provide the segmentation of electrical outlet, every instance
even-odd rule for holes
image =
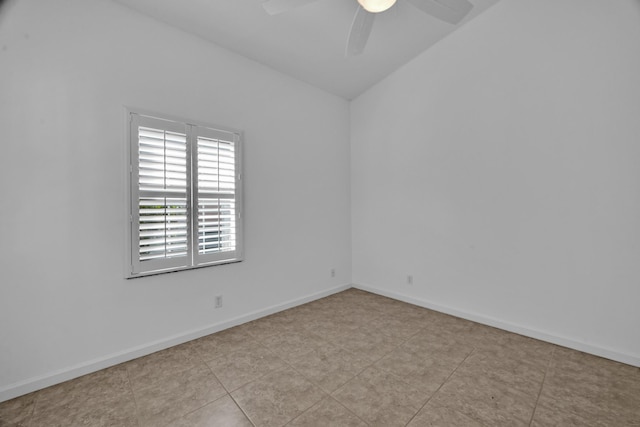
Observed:
[[[336,276],[336,272],[335,268],[332,268],[331,271],[331,276],[332,278]]]
[[[408,285],[412,285],[413,283],[413,276],[411,275],[407,275],[407,283]]]
[[[222,295],[218,295],[216,296],[215,297],[215,308],[221,308],[223,305],[223,297]]]

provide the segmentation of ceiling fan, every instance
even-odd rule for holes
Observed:
[[[351,26],[347,44],[346,53],[347,57],[358,55],[363,52],[372,28],[375,14],[387,10],[395,4],[397,0],[356,0],[359,4]],[[418,9],[443,21],[453,24],[457,24],[469,13],[473,6],[468,0],[406,0]],[[304,5],[312,3],[319,0],[268,0],[263,3],[264,9],[271,15],[282,13]]]

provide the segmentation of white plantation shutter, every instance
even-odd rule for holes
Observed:
[[[131,113],[130,129],[131,155],[130,183],[131,187],[131,276],[190,268],[207,265],[241,260],[240,181],[240,137],[237,133]]]
[[[208,262],[234,257],[237,245],[236,232],[237,228],[236,195],[236,181],[238,174],[236,168],[236,149],[239,139],[237,134],[206,128],[197,128],[194,168],[196,202],[198,211],[197,216],[196,238],[197,244],[196,258],[197,262]]]

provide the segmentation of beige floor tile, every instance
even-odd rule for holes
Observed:
[[[540,394],[543,381],[545,377],[545,369],[535,365],[515,359],[503,358],[497,358],[494,352],[482,350],[476,350],[466,358],[464,362],[456,371],[459,375],[467,377],[482,377],[490,379],[505,385],[507,387],[535,398]]]
[[[286,426],[291,427],[367,427],[367,424],[350,412],[342,405],[329,397],[323,400],[302,414]]]
[[[398,349],[379,360],[375,365],[377,367],[391,373],[408,384],[417,389],[430,396],[437,390],[454,371],[465,358],[459,357],[443,357],[439,355],[429,354],[418,354],[402,349]]]
[[[470,329],[460,332],[460,336],[463,340],[463,341],[477,349],[481,349],[485,347],[491,347],[496,345],[500,345],[501,340],[503,340],[511,333],[490,326],[474,323]]]
[[[270,316],[0,404],[0,427],[113,426],[225,426],[278,425],[302,426],[434,426],[549,426],[640,427],[640,369],[522,336],[355,289],[349,290]]]
[[[532,427],[606,427],[608,424],[603,423],[603,420],[598,420],[591,417],[584,417],[573,413],[560,410],[556,408],[550,408],[543,404],[538,404],[531,424]],[[624,424],[616,424],[621,426]]]
[[[288,332],[272,335],[262,340],[262,344],[282,359],[286,361],[291,362],[304,357],[313,350],[325,347],[329,344],[327,341],[308,331],[302,332]]]
[[[464,332],[474,327],[475,323],[471,321],[443,313],[431,310],[427,310],[427,317],[429,326],[438,329],[445,328],[453,332]]]
[[[602,373],[607,376],[632,378],[635,380],[640,380],[640,368],[607,359],[568,348],[556,347],[553,358],[552,366],[557,366],[563,369],[572,369],[580,371],[593,371]]]
[[[207,361],[211,360],[229,353],[244,349],[253,345],[257,340],[250,334],[246,328],[236,327],[206,336],[190,342],[199,355],[202,360]]]
[[[179,373],[193,368],[202,364],[202,361],[193,345],[190,342],[176,346],[133,360],[124,364],[126,368],[134,391],[142,388],[146,388],[162,382],[165,379]]]
[[[234,399],[249,418],[257,427],[281,426],[298,416],[327,395],[290,367],[279,371],[273,372],[257,380],[246,385],[232,393]]]
[[[290,319],[304,327],[308,324],[317,320],[324,318],[325,314],[319,309],[312,308],[307,305],[303,305],[290,309],[291,313],[292,313]]]
[[[545,383],[538,402],[538,406],[560,413],[575,414],[591,421],[614,426],[630,426],[635,425],[640,426],[640,395],[624,393],[620,394],[607,388],[587,383],[582,383],[578,380],[574,383],[567,383],[567,385],[557,384],[553,385]]]
[[[223,385],[230,392],[273,371],[281,369],[285,366],[284,362],[272,352],[265,347],[260,345],[254,345],[253,347],[224,355],[216,359],[210,360],[207,364]]]
[[[332,346],[316,349],[305,356],[305,357],[292,362],[292,366],[305,377],[328,393],[332,392],[344,384],[369,365],[370,362],[348,351],[338,347]]]
[[[296,327],[296,330],[305,330],[305,322],[326,317],[326,313],[323,310],[311,308],[304,308],[307,306],[301,306],[278,313],[279,321],[287,326],[291,329],[291,327]]]
[[[334,302],[332,303],[328,303],[322,306],[322,312],[326,314],[326,317],[337,318],[348,321],[350,315],[358,313],[366,313],[366,307],[360,307],[354,304],[341,302]]]
[[[416,334],[425,327],[425,321],[421,319],[409,318],[405,318],[399,315],[394,316],[380,316],[367,322],[361,329],[370,332],[381,333],[393,337],[407,339]]]
[[[345,333],[357,330],[360,326],[356,324],[350,323],[336,316],[332,316],[314,320],[305,325],[306,330],[311,332],[323,339],[333,342],[342,337]]]
[[[261,339],[266,336],[269,336],[276,333],[280,332],[286,328],[287,324],[281,321],[277,318],[272,316],[268,316],[263,318],[262,318],[249,322],[245,324],[246,330],[249,333],[256,339]]]
[[[408,321],[416,321],[421,322],[425,325],[428,325],[432,313],[428,310],[411,304],[396,301],[391,303],[385,303],[384,307],[379,314],[384,314],[384,317],[391,317],[389,318],[399,317]]]
[[[368,297],[364,296],[358,297],[355,296],[351,298],[348,298],[338,302],[333,302],[327,305],[331,308],[337,307],[343,312],[353,309],[359,309],[375,315],[379,315],[385,312],[385,308],[400,304],[399,303],[390,299],[382,297]]]
[[[528,425],[536,403],[536,398],[519,392],[491,379],[480,376],[472,376],[460,375],[457,370],[453,375],[432,398],[430,403],[458,411],[483,424],[493,426],[507,426],[512,427]]]
[[[506,333],[498,339],[496,344],[491,343],[490,345],[481,346],[476,343],[476,347],[483,350],[484,352],[493,353],[495,358],[500,359],[511,359],[535,365],[545,370],[549,364],[556,346],[552,344],[544,342],[512,333]]]
[[[301,322],[296,322],[293,318],[284,316],[279,316],[276,314],[244,324],[246,331],[252,335],[255,339],[262,340],[278,334],[289,332],[291,333],[305,331],[304,326]]]
[[[576,414],[595,420],[604,420],[603,422],[624,424],[635,421],[640,425],[640,380],[640,369],[594,356],[567,349],[558,348],[555,352],[547,374],[540,398],[540,403],[549,408]]]
[[[32,415],[35,405],[36,398],[38,392],[25,395],[0,403],[0,426],[12,426],[21,424],[25,425]]]
[[[333,317],[343,327],[353,327],[353,328],[366,326],[380,317],[380,313],[376,311],[373,311],[365,307],[354,306],[356,307],[345,307]]]
[[[433,405],[428,402],[411,421],[406,427],[484,427],[479,422],[451,408]]]
[[[353,331],[347,331],[343,334],[334,338],[333,343],[371,362],[374,362],[386,355],[402,344],[403,340],[399,338],[358,330]]]
[[[401,348],[420,355],[432,355],[436,357],[452,358],[457,360],[466,358],[474,349],[472,346],[463,342],[453,333],[448,331],[443,327],[430,329],[421,331],[402,344]]]
[[[640,368],[638,368],[565,348],[557,348],[553,355],[553,359],[549,366],[549,376],[552,380],[555,379],[562,383],[570,384],[579,382],[606,386],[640,394]]]
[[[212,402],[225,395],[225,390],[207,366],[203,363],[189,370],[181,372],[165,378],[149,387],[138,389],[134,393],[138,409],[140,426],[156,427],[165,425],[172,421]]]
[[[131,390],[126,369],[122,364],[106,369],[65,382],[39,391],[37,395],[36,412],[45,412],[57,407],[66,406],[78,407],[89,402],[97,402],[105,400],[115,400],[122,396],[130,396]]]
[[[123,395],[113,398],[100,398],[96,397],[83,401],[72,401],[63,405],[52,406],[46,409],[40,409],[36,403],[36,409],[28,427],[78,427],[82,426],[101,427],[137,427],[138,425],[135,401],[131,395]]]
[[[371,366],[365,370],[338,390],[334,392],[332,396],[359,417],[372,426],[390,427],[397,426],[404,426],[418,411],[428,398],[426,394],[415,389],[387,372]]]
[[[219,399],[170,423],[169,427],[209,427],[213,426],[228,427],[253,427],[253,425],[230,397],[226,395]]]

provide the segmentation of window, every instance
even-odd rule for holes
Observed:
[[[130,277],[238,261],[242,261],[241,133],[130,112],[130,217],[131,254]]]

